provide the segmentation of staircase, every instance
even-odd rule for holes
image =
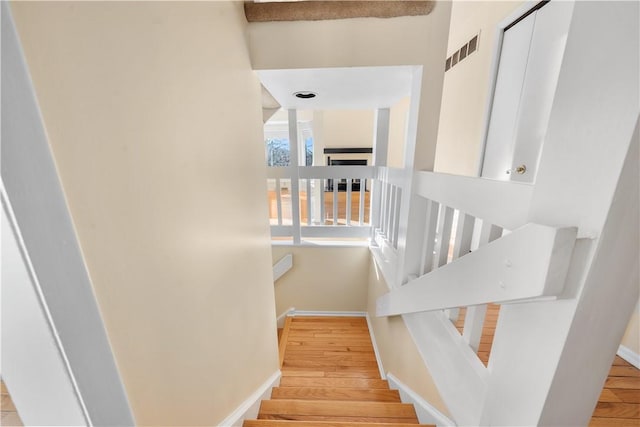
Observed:
[[[294,426],[299,427],[322,426],[341,427],[400,426],[419,425],[413,405],[401,403],[398,391],[390,389],[386,380],[381,379],[366,320],[362,317],[297,317],[287,318],[280,342],[280,355],[282,375],[280,386],[273,389],[271,399],[262,401],[257,420],[246,420],[243,425],[247,427],[277,427]]]

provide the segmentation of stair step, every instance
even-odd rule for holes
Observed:
[[[407,423],[399,423],[355,422],[323,421],[304,421],[282,420],[245,420],[243,426],[244,427],[399,427],[434,426],[434,425]]]
[[[370,402],[350,401],[346,402],[326,400],[307,400],[277,399],[275,400],[263,400],[259,409],[258,419],[273,419],[318,421],[379,422],[417,424],[417,418],[413,405],[409,404],[384,402]]]
[[[330,360],[314,359],[308,360],[298,357],[287,355],[284,359],[283,367],[306,368],[322,368],[333,367],[331,368],[344,367],[373,368],[373,370],[377,370],[377,364],[376,360],[358,360],[354,361],[344,360]]]
[[[394,402],[399,403],[401,402],[398,390],[373,389],[351,388],[331,388],[309,387],[277,387],[272,389],[271,399],[292,399],[315,400],[363,401],[388,402]]]
[[[312,387],[335,388],[358,388],[381,389],[387,389],[389,388],[387,380],[377,379],[351,378],[337,378],[315,377],[288,377],[282,376],[280,383],[280,387]]]
[[[349,369],[342,369],[336,368],[333,370],[319,370],[312,368],[290,368],[284,367],[282,370],[283,377],[287,376],[300,377],[312,377],[319,378],[317,377],[332,378],[349,378],[372,379],[380,379],[380,374],[378,369],[371,369],[350,367]]]
[[[288,347],[285,357],[285,360],[294,360],[298,359],[311,360],[316,360],[333,361],[338,364],[343,361],[376,361],[375,355],[372,351],[366,352],[335,351],[319,350],[296,350]]]

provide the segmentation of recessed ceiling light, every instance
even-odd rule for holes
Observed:
[[[318,95],[316,93],[309,91],[298,91],[293,94],[295,97],[303,99],[309,99],[314,98]]]

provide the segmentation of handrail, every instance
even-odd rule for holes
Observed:
[[[415,193],[423,197],[464,212],[478,218],[481,218],[506,229],[512,230],[526,224],[533,190],[533,186],[529,184],[510,181],[500,181],[474,177],[469,177],[422,171],[414,174]]]
[[[378,298],[377,305],[377,316],[388,316],[499,302],[514,301],[539,297],[555,297],[562,291],[567,273],[577,234],[577,227],[557,228],[535,224],[528,224],[511,233],[424,275]]]

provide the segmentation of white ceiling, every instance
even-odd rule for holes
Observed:
[[[339,109],[372,109],[389,107],[411,93],[412,73],[414,66],[387,66],[383,67],[361,67],[304,69],[264,70],[257,71],[259,78],[264,86],[273,96],[284,109],[307,109],[316,110]],[[317,96],[311,99],[304,99],[296,98],[293,94],[299,91],[308,91],[315,92]]]

